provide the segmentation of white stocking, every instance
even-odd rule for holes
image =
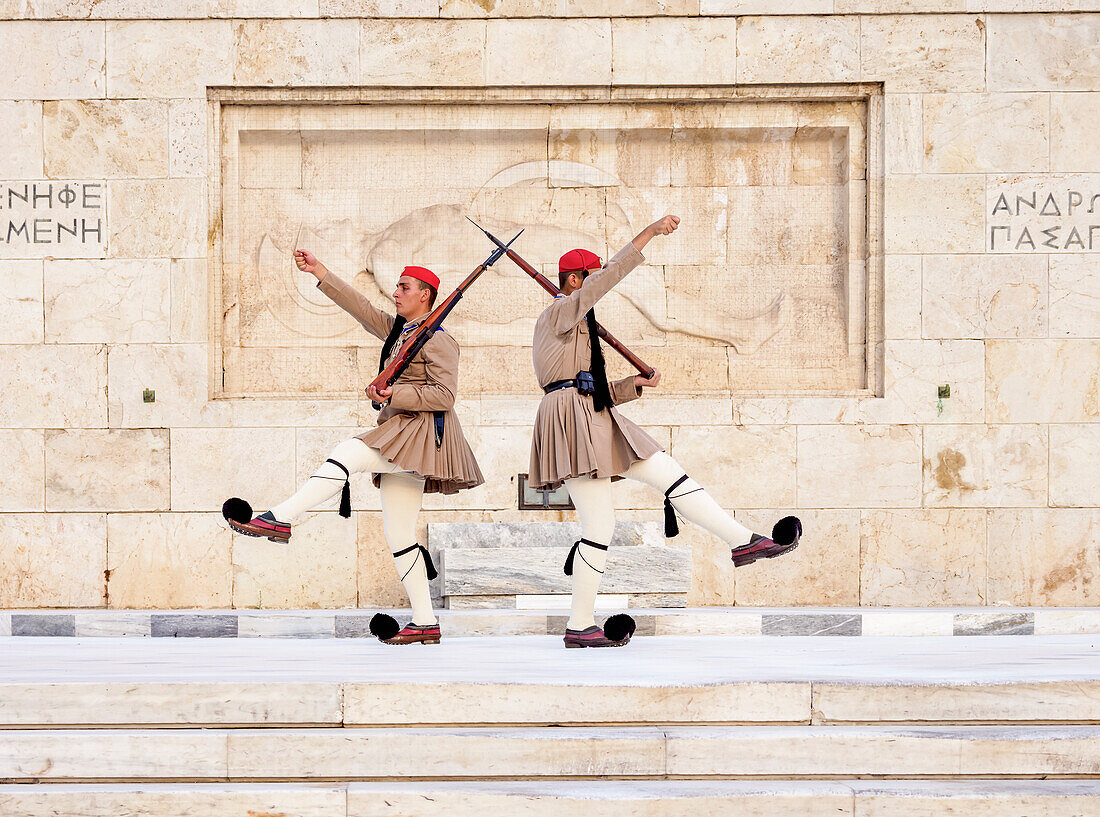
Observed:
[[[343,470],[329,462],[324,462],[297,492],[285,501],[271,508],[270,513],[280,522],[291,523],[300,516],[334,496],[343,488],[346,476]],[[328,457],[342,464],[352,474],[364,472],[377,473],[393,473],[401,471],[398,467],[383,458],[380,453],[357,438],[352,438],[337,445]]]
[[[614,514],[610,478],[577,477],[564,482],[580,519],[582,538],[606,546],[610,545],[614,528]],[[594,609],[596,597],[607,559],[607,551],[582,543],[577,548],[573,562],[573,581],[571,609],[567,629],[582,630],[594,625]]]
[[[728,513],[703,489],[693,480],[689,478],[674,487],[670,496],[671,504],[683,517],[717,536],[732,547],[737,547],[748,543],[752,535],[752,531],[740,524]],[[664,494],[685,472],[668,453],[658,452],[645,460],[636,462],[624,473],[625,477],[646,483]]]
[[[394,557],[397,570],[408,595],[412,609],[412,622],[418,625],[430,625],[436,623],[431,597],[425,557],[416,540],[416,520],[421,507],[424,487],[424,478],[406,473],[383,474],[380,481],[380,492],[384,535]]]

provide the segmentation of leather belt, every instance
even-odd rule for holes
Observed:
[[[570,388],[574,388],[578,385],[575,379],[570,379],[568,380],[562,380],[553,382],[544,387],[544,395],[561,389]]]
[[[579,372],[575,378],[571,379],[555,381],[543,387],[545,395],[561,389],[570,388],[577,388],[580,394],[591,394],[595,392],[595,387],[593,375],[589,372]]]

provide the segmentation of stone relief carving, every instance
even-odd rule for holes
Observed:
[[[677,212],[687,228],[667,245],[653,245],[646,262],[600,304],[601,319],[626,343],[670,360],[698,354],[730,374],[687,384],[693,392],[726,391],[751,381],[758,388],[799,392],[862,388],[865,368],[864,139],[858,106],[817,106],[807,114],[794,102],[745,113],[743,124],[705,117],[680,128],[668,117],[647,127],[623,127],[621,109],[602,123],[586,108],[584,127],[562,127],[563,115],[525,111],[512,122],[490,114],[464,131],[460,117],[432,112],[431,128],[381,127],[346,108],[326,126],[304,126],[292,106],[278,106],[259,127],[252,112],[224,134],[229,170],[223,187],[222,342],[228,382],[247,384],[249,372],[265,365],[302,382],[305,393],[348,393],[377,345],[292,266],[289,255],[295,246],[308,247],[384,309],[404,264],[419,263],[439,272],[447,292],[492,249],[466,220],[467,215],[502,236],[525,230],[516,249],[552,277],[559,253],[576,245],[611,255],[657,214]],[[485,349],[503,367],[527,365],[533,323],[547,296],[505,259],[481,279],[447,323],[468,350]],[[494,390],[509,390],[504,377]]]

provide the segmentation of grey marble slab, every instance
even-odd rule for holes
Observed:
[[[151,633],[151,614],[132,611],[97,611],[76,614],[75,619],[76,630],[74,634],[78,637],[148,637]]]
[[[457,610],[476,610],[497,609],[512,610],[516,609],[516,598],[514,594],[508,595],[462,596],[451,596],[446,599],[447,608]]]
[[[259,614],[255,613],[241,614],[238,618],[238,637],[307,638],[332,638],[334,634],[334,615],[312,614],[307,611],[299,614]]]
[[[786,615],[766,614],[762,618],[762,635],[770,636],[860,636],[862,631],[861,615],[831,614]]]
[[[238,616],[228,614],[154,614],[151,618],[151,636],[156,637],[232,638],[238,636]]]
[[[335,619],[335,625],[334,629],[336,638],[374,638],[369,629],[369,621],[372,616],[360,615],[344,615],[336,614]]]
[[[665,609],[676,609],[685,608],[687,603],[687,593],[643,593],[641,594],[630,594],[628,602],[628,606],[632,608]]]
[[[481,522],[437,523],[433,522],[428,524],[428,540],[432,549],[455,548],[480,548],[567,547],[580,538],[580,524],[573,522]],[[656,546],[665,544],[662,527],[658,522],[616,521],[612,542],[613,547],[641,545]]]
[[[75,616],[70,614],[11,614],[11,635],[16,636],[47,637],[75,637]]]
[[[1005,614],[985,613],[964,613],[956,614],[954,618],[954,635],[1033,635],[1035,627],[1034,612]]]
[[[455,548],[442,551],[440,571],[444,596],[571,593],[572,578],[564,574],[563,568],[569,549],[565,547],[533,548]],[[691,557],[690,548],[671,546],[637,546],[611,549],[600,590],[604,594],[627,593],[686,593],[690,587]]]

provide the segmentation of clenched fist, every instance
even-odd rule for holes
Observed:
[[[673,215],[667,215],[644,228],[632,241],[635,248],[640,252],[647,245],[650,240],[658,235],[668,235],[676,230],[680,222],[680,217]]]
[[[650,225],[648,229],[652,231],[654,235],[668,235],[676,230],[680,222],[679,217],[674,215],[667,215]]]
[[[308,250],[296,250],[294,253],[294,260],[299,270],[313,274],[320,282],[329,270]]]
[[[634,386],[639,390],[643,387],[656,387],[659,383],[661,378],[661,374],[658,370],[654,369],[652,375],[648,378],[640,374],[634,376]]]

